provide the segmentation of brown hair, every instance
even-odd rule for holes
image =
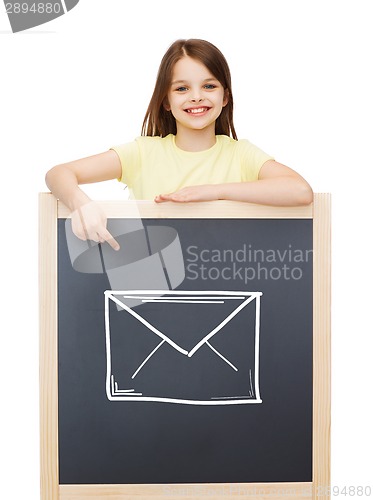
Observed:
[[[227,94],[228,98],[228,102],[217,119],[215,126],[215,133],[230,136],[237,139],[233,121],[233,101],[230,71],[226,59],[217,47],[207,41],[198,39],[191,39],[187,40],[181,39],[174,42],[169,48],[163,57],[158,72],[155,87],[143,123],[141,135],[152,136],[159,136],[164,137],[171,133],[176,135],[176,121],[172,114],[164,108],[164,102],[169,90],[171,84],[172,74],[174,66],[182,57],[189,56],[203,63],[216,79],[221,83]]]

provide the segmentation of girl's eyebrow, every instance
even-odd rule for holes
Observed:
[[[173,85],[178,84],[185,84],[190,83],[186,80],[177,80],[170,83]],[[212,77],[203,80],[203,83],[211,81],[219,81],[216,78]]]

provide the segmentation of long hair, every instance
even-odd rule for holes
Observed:
[[[155,87],[143,122],[142,131],[142,136],[157,136],[164,137],[171,133],[176,135],[176,122],[171,112],[167,111],[164,107],[164,103],[171,85],[173,69],[175,65],[182,57],[189,56],[201,62],[222,85],[228,97],[228,103],[224,106],[220,115],[217,119],[215,125],[215,134],[231,136],[235,139],[237,138],[233,122],[233,98],[231,86],[231,77],[229,67],[225,58],[218,48],[209,42],[198,39],[181,39],[174,42],[169,48],[163,57],[158,72]]]

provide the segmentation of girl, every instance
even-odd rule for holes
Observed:
[[[106,152],[54,167],[46,175],[47,186],[72,212],[73,231],[80,238],[102,242],[106,241],[116,250],[119,246],[106,229],[106,217],[98,205],[92,202],[78,186],[82,184],[117,179],[128,185],[131,199],[152,199],[158,203],[169,201],[182,203],[223,199],[282,206],[311,204],[313,197],[312,190],[306,181],[292,169],[278,162],[246,140],[237,140],[233,119],[233,99],[229,67],[222,53],[212,44],[203,40],[192,39],[175,41],[166,52],[161,62],[154,91],[143,124],[142,135],[133,142],[112,148]]]

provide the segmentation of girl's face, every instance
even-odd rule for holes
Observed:
[[[184,129],[202,130],[211,129],[215,134],[215,121],[219,116],[223,108],[228,102],[228,96],[220,82],[213,76],[204,64],[186,55],[176,63],[173,71],[171,85],[167,95],[167,99],[164,105],[166,109],[172,113],[176,121],[177,129],[178,134]]]

